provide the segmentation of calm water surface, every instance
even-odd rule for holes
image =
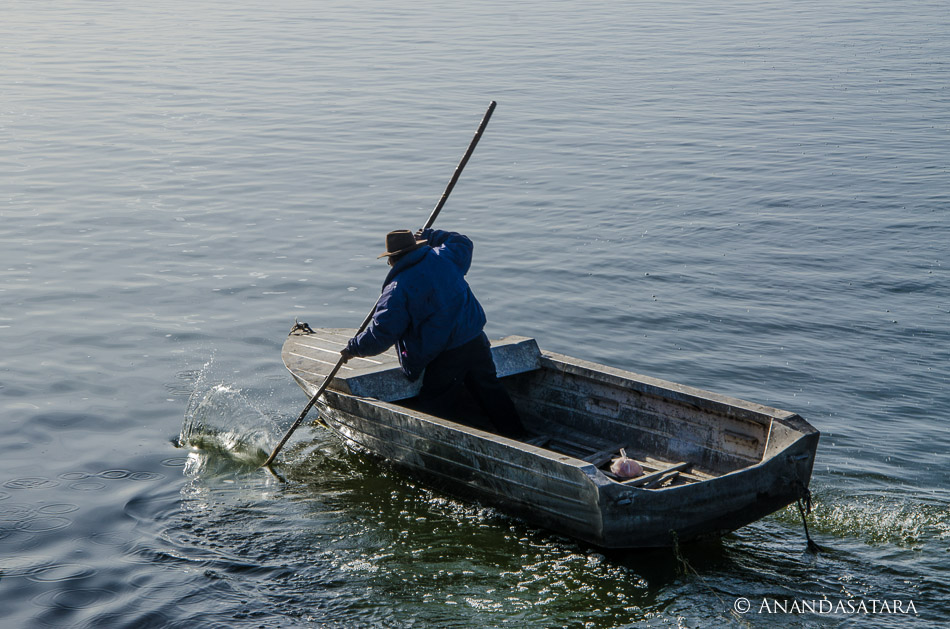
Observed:
[[[7,0],[0,24],[0,598],[5,627],[338,627],[906,626],[950,621],[950,432],[950,172],[950,15],[944,2],[613,2],[439,3],[172,0],[158,3]],[[492,123],[436,226],[471,234],[477,245],[471,284],[488,311],[490,335],[532,335],[547,349],[799,412],[823,432],[813,480],[812,534],[825,551],[808,553],[797,511],[785,510],[711,544],[684,549],[685,564],[671,553],[604,553],[439,494],[347,450],[321,429],[300,430],[282,457],[283,482],[254,468],[306,402],[280,362],[279,348],[295,317],[316,325],[355,327],[373,303],[386,268],[375,259],[386,230],[423,224],[491,99],[500,101]],[[764,613],[761,602],[832,601],[913,601],[916,613]],[[750,614],[732,614],[738,597],[750,600]]]

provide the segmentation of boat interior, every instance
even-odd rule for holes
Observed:
[[[593,464],[614,482],[646,489],[662,489],[710,479],[762,462],[773,418],[684,392],[685,386],[676,391],[666,390],[652,382],[647,387],[638,382],[546,357],[538,369],[501,377],[531,435],[524,443]],[[621,456],[621,450],[638,464],[642,472],[631,478],[613,474],[611,464]],[[491,431],[491,426],[479,412],[471,411],[456,421]],[[397,402],[411,408],[415,400]],[[476,408],[474,401],[461,405],[470,409]]]
[[[646,382],[589,368],[581,361],[564,356],[549,355],[542,359],[542,368],[509,376],[502,379],[530,430],[537,434],[529,443],[591,463],[616,482],[652,489],[681,485],[717,477],[761,462],[766,454],[772,418],[717,400],[711,400],[685,387],[665,388],[661,381]],[[621,449],[642,468],[643,474],[633,478],[620,478],[610,471],[612,461],[620,456]]]

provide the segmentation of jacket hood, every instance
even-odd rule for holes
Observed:
[[[418,249],[408,253],[398,260],[387,275],[382,285],[383,289],[400,273],[422,261],[431,251],[431,247],[423,246]]]

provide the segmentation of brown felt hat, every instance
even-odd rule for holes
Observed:
[[[386,236],[386,245],[387,251],[377,257],[379,258],[404,254],[416,249],[426,244],[427,240],[417,240],[412,232],[408,230],[396,230],[389,232]]]

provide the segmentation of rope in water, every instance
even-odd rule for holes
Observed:
[[[695,575],[706,589],[711,592],[725,609],[727,604],[717,591],[712,588],[708,583],[686,559],[681,550],[679,542],[678,535],[675,530],[671,530],[670,534],[673,544],[672,548],[674,557],[678,564],[678,573],[685,576],[688,573]],[[751,624],[740,616],[735,610],[733,605],[729,606],[731,619],[737,621],[747,627],[751,627]]]
[[[803,483],[799,483],[801,490],[801,494],[797,501],[797,505],[802,521],[805,533],[809,552],[817,553],[821,551],[821,547],[811,539],[808,527],[806,516],[812,512],[812,495],[810,489],[806,488]]]

